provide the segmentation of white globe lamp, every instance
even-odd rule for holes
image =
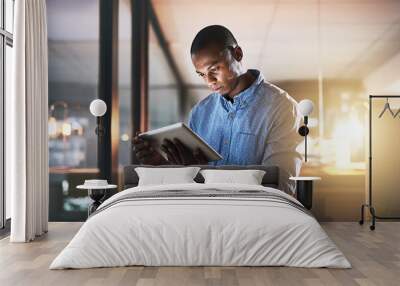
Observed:
[[[94,99],[90,104],[89,109],[91,114],[96,117],[97,121],[97,126],[95,130],[95,132],[100,138],[99,138],[101,141],[101,137],[104,135],[105,130],[102,123],[102,118],[106,112],[107,110],[107,106],[105,102],[103,100],[99,99]]]
[[[307,136],[309,132],[309,128],[307,127],[308,121],[308,117],[312,112],[314,108],[314,105],[312,101],[308,99],[304,99],[298,103],[298,109],[301,114],[303,117],[304,125],[303,125],[299,128],[298,132],[301,136],[305,137],[305,162],[307,162]]]
[[[105,102],[103,100],[99,99],[94,99],[90,104],[90,108],[89,106],[90,111],[93,116],[99,117],[103,116],[106,112],[107,110],[107,106]]]
[[[312,113],[313,109],[314,109],[314,105],[312,101],[308,99],[306,99],[299,102],[298,107],[300,112],[303,116],[307,116]]]

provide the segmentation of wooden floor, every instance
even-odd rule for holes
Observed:
[[[43,237],[27,244],[10,244],[8,237],[0,241],[0,286],[35,285],[69,286],[92,285],[138,285],[142,286],[159,285],[175,286],[182,285],[253,285],[257,286],[266,285],[378,285],[386,286],[400,285],[400,222],[379,222],[375,231],[370,231],[367,225],[361,226],[354,222],[331,222],[322,224],[324,228],[350,261],[354,267],[348,270],[330,269],[311,269],[280,267],[132,267],[77,270],[48,270],[49,265],[54,258],[59,253],[80,227],[81,223],[50,223],[49,233]]]

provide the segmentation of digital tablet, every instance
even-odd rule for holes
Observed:
[[[209,145],[205,141],[186,125],[181,122],[171,125],[139,134],[139,138],[142,138],[146,140],[149,140],[154,148],[158,149],[161,154],[166,155],[160,148],[161,145],[164,139],[170,139],[173,143],[173,139],[178,139],[187,147],[192,151],[196,150],[198,148],[201,150],[209,161],[215,161],[224,158]]]

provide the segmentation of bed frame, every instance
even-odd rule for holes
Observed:
[[[268,187],[279,189],[279,168],[276,166],[249,165],[245,166],[231,165],[220,166],[198,165],[190,165],[201,167],[201,169],[211,169],[230,170],[251,169],[262,170],[267,171],[262,180],[262,185]],[[134,169],[137,167],[147,167],[168,168],[185,167],[181,165],[164,165],[160,166],[144,165],[129,165],[124,167],[123,189],[135,187],[138,185],[139,177]],[[200,173],[198,173],[194,180],[199,183],[204,183],[204,179]]]

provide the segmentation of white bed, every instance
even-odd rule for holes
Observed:
[[[292,197],[276,189],[262,186],[234,184],[206,184],[192,183],[182,184],[147,186],[140,186],[128,189],[115,195],[103,203],[95,214],[86,221],[72,240],[51,264],[49,269],[105,267],[136,265],[155,266],[276,266],[311,267],[350,268],[350,263],[327,235],[316,220]]]

